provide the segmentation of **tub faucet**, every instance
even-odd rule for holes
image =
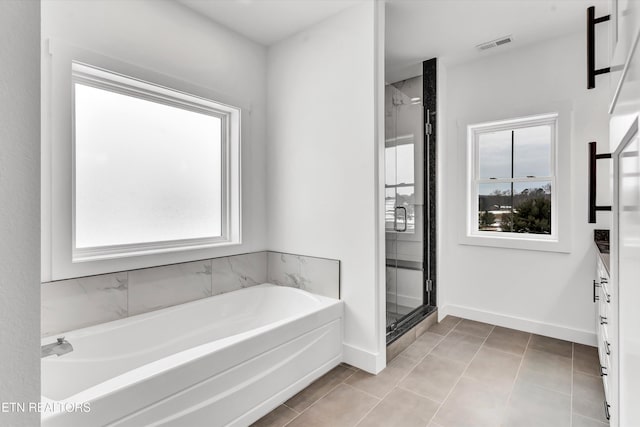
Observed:
[[[53,355],[60,356],[73,351],[72,345],[63,337],[59,337],[56,342],[42,346],[41,349],[41,359]]]

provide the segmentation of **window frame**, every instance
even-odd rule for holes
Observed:
[[[47,89],[42,91],[41,214],[41,282],[46,282],[199,260],[231,255],[239,250],[233,247],[240,245],[242,250],[247,245],[243,240],[243,209],[242,180],[243,135],[247,135],[251,127],[251,103],[246,99],[167,74],[91,50],[69,44],[60,39],[47,39],[44,48],[42,81]],[[113,257],[73,262],[72,219],[72,165],[74,150],[72,146],[72,135],[74,128],[72,65],[74,61],[85,64],[117,74],[182,93],[237,109],[234,126],[229,127],[230,136],[238,141],[229,151],[229,240],[210,244],[192,245],[143,251],[131,256]],[[242,120],[246,111],[248,120]]]
[[[72,229],[72,263],[142,255],[165,252],[211,247],[221,244],[234,243],[237,239],[232,231],[230,184],[231,158],[230,153],[233,149],[232,145],[239,145],[240,109],[200,97],[113,72],[78,61],[72,61],[72,93],[71,97],[72,101],[72,189],[71,194],[72,208],[71,213]],[[197,238],[157,241],[83,248],[78,248],[76,242],[76,153],[75,116],[75,93],[76,83],[135,98],[170,106],[219,118],[221,123],[221,235]],[[236,131],[232,133],[231,128],[237,126]]]
[[[508,119],[473,123],[466,126],[464,146],[466,151],[467,163],[465,199],[463,216],[465,224],[460,236],[460,243],[473,245],[560,252],[570,252],[570,224],[567,219],[571,212],[568,189],[570,188],[570,164],[569,160],[570,138],[570,112],[564,111],[551,112],[553,113],[538,114]],[[495,232],[479,230],[478,220],[479,216],[478,195],[479,183],[513,182],[528,182],[551,181],[551,204],[552,208],[551,221],[551,234],[518,233],[514,232]],[[551,176],[530,178],[479,179],[479,136],[484,133],[518,129],[549,124],[552,128],[550,154],[550,168]]]
[[[557,170],[556,155],[557,123],[558,113],[542,115],[473,125],[468,126],[468,135],[472,160],[470,191],[470,198],[468,208],[469,223],[468,228],[469,235],[481,237],[491,233],[491,237],[502,238],[544,240],[557,240],[557,200],[556,181]],[[551,181],[551,234],[545,234],[483,231],[479,229],[479,209],[478,205],[479,189],[480,184],[501,183]],[[514,177],[508,178],[480,178],[479,138],[483,134],[505,131],[514,131],[522,128],[549,125],[551,129],[550,152],[550,176],[542,176],[519,178]]]
[[[422,175],[419,168],[421,157],[421,147],[416,143],[414,134],[409,134],[385,140],[385,157],[386,155],[386,150],[392,148],[396,148],[400,146],[413,146],[413,164],[414,182],[410,184],[405,183],[399,184],[387,184],[385,181],[385,196],[386,190],[391,189],[395,191],[400,188],[414,187],[414,226],[413,231],[405,231],[401,232],[387,228],[387,222],[385,216],[385,233],[389,235],[394,235],[398,236],[399,240],[418,241],[421,239],[422,231],[422,216],[418,211],[420,210],[415,208],[422,205]],[[386,211],[386,202],[385,204],[385,213]]]

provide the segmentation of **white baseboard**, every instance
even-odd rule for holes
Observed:
[[[439,320],[443,319],[446,315],[450,315],[472,320],[488,323],[504,327],[537,334],[578,343],[593,346],[595,346],[597,342],[595,331],[591,331],[576,329],[554,324],[542,322],[535,320],[506,315],[457,305],[447,305],[438,309],[438,316]]]
[[[343,362],[362,370],[374,374],[379,373],[386,365],[386,354],[374,353],[349,344],[343,343]]]

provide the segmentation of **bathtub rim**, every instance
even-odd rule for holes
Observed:
[[[79,337],[90,336],[101,332],[110,331],[156,317],[168,312],[185,310],[193,306],[209,302],[211,298],[218,297],[250,290],[257,287],[267,288],[286,288],[288,292],[293,292],[315,300],[319,303],[312,311],[305,310],[271,323],[217,340],[203,343],[153,361],[126,371],[121,374],[61,399],[54,399],[41,393],[41,403],[68,403],[91,402],[125,390],[133,384],[139,383],[161,375],[168,369],[162,365],[168,364],[169,369],[198,361],[217,351],[239,344],[256,336],[314,316],[321,312],[332,312],[338,309],[339,315],[331,313],[335,319],[344,318],[344,303],[340,300],[311,293],[300,289],[264,283],[262,284],[181,304],[104,323],[67,332]],[[41,414],[41,421],[59,415],[60,411],[46,411]]]
[[[129,316],[101,323],[61,332],[52,333],[41,338],[41,345],[44,345],[56,342],[56,338],[70,334],[80,338],[98,333],[119,329],[124,326],[145,321],[162,315],[170,312],[183,310],[188,308],[206,304],[213,298],[220,298],[241,293],[249,292],[254,289],[266,289],[271,288],[286,289],[304,296],[313,298],[323,306],[330,305],[336,301],[342,301],[341,299],[337,299],[316,294],[297,288],[287,286],[283,286],[267,282],[198,299]]]

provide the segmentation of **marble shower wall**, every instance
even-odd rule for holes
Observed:
[[[279,285],[296,287],[311,292],[335,298],[339,298],[339,261],[263,251],[252,253],[143,269],[46,283],[42,284],[41,321],[41,333],[43,337],[151,311],[268,282]]]

